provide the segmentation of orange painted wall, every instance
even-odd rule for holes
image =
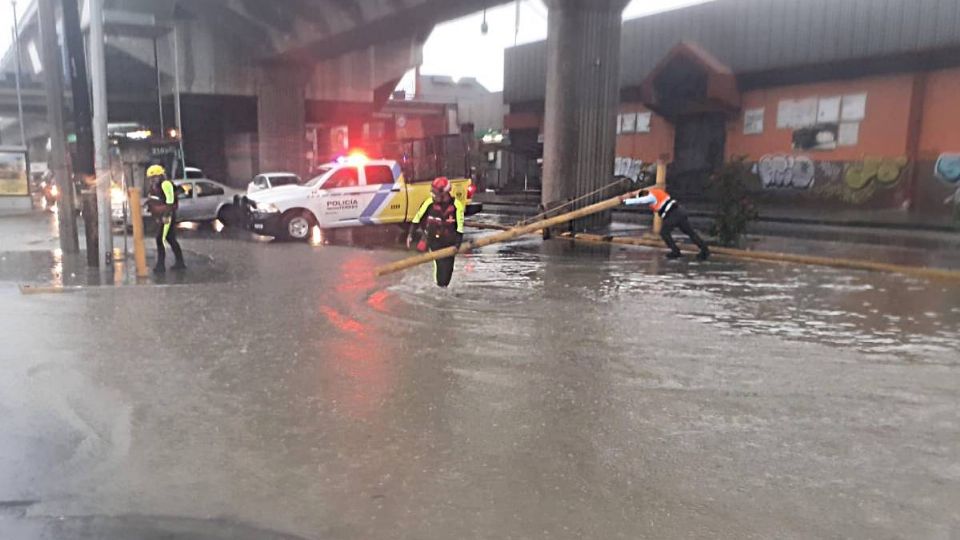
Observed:
[[[792,129],[776,129],[778,104],[781,100],[833,96],[867,92],[865,117],[860,126],[858,144],[825,151],[817,150],[801,152],[819,161],[853,161],[868,157],[898,157],[906,155],[909,114],[913,84],[913,74],[899,75],[779,87],[746,92],[742,96],[742,110],[765,107],[763,134],[743,135],[743,113],[734,121],[728,123],[726,156],[746,155],[751,160],[759,160],[764,154],[781,153],[792,153]]]
[[[932,72],[928,74],[924,103],[923,119],[920,134],[919,149],[919,158],[933,160],[940,154],[946,152],[960,152],[960,94],[960,68]]]
[[[651,118],[651,128],[649,133],[620,134],[617,138],[617,147],[616,156],[638,159],[644,162],[654,162],[663,154],[672,154],[674,147],[674,130],[672,125],[661,117],[654,113]],[[650,111],[642,105],[634,103],[623,103],[620,108],[620,113],[639,112],[645,112]]]

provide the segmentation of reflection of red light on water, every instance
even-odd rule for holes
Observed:
[[[373,289],[375,281],[374,270],[375,265],[369,257],[363,256],[349,258],[341,267],[341,281],[335,288],[337,292],[342,293],[351,291]]]
[[[329,306],[322,306],[321,310],[331,324],[341,331],[353,333],[363,333],[365,329],[362,323],[357,320],[344,315]]]
[[[373,419],[377,417],[396,385],[397,376],[390,352],[382,332],[328,305],[321,305],[320,311],[333,327],[344,334],[325,341],[325,348],[321,365],[324,373],[324,390],[327,396],[338,404],[342,413],[353,418]],[[377,311],[386,312],[391,293],[376,289],[374,270],[375,260],[367,254],[357,254],[352,256],[341,265],[337,283],[334,288],[334,303],[357,313],[363,313],[364,304]]]
[[[387,311],[385,306],[386,302],[390,295],[386,290],[381,290],[374,293],[368,298],[367,302],[369,306],[378,311],[383,312]]]

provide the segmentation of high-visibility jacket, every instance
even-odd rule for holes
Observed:
[[[431,195],[422,205],[412,220],[413,225],[423,225],[429,238],[450,240],[456,239],[456,235],[462,235],[464,230],[465,210],[465,204],[457,199],[452,199],[446,204],[438,202]]]

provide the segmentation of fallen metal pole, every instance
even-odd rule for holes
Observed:
[[[773,262],[784,262],[829,267],[892,273],[930,279],[956,282],[960,281],[960,271],[939,268],[911,266],[873,261],[762,251],[747,250],[717,246],[710,246],[711,253],[737,258]],[[608,243],[652,247],[663,247],[662,241],[647,238],[627,237],[607,237],[582,233],[565,236],[564,237],[579,241],[593,243]]]
[[[551,227],[613,208],[620,205],[629,194],[611,198],[585,207],[577,210],[498,233],[483,237],[473,241],[464,243],[459,250],[455,247],[450,247],[412,257],[376,268],[376,276],[382,276],[400,271],[432,261],[452,256],[458,253],[493,244],[505,242],[524,235],[534,234],[545,228]]]
[[[912,266],[864,260],[826,257],[776,252],[748,250],[715,246],[710,246],[711,253],[735,258],[773,262],[788,262],[800,264],[881,272],[928,278],[935,280],[960,281],[960,271],[941,268]],[[642,237],[605,236],[582,233],[565,233],[560,237],[578,242],[629,245],[658,248],[664,246],[662,240]],[[510,230],[505,226],[496,224],[477,222],[467,222],[466,226],[484,230]],[[693,250],[696,246],[690,246]]]

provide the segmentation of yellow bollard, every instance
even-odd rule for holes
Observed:
[[[666,190],[666,166],[663,160],[658,160],[656,167],[656,183],[655,187],[659,189]],[[659,236],[662,228],[662,218],[656,213],[654,213],[653,220],[653,233],[655,236]]]
[[[133,243],[136,271],[137,278],[145,278],[149,276],[146,260],[143,231],[143,225],[141,209],[140,195],[138,190],[132,187],[128,191],[131,219],[133,231]]]

